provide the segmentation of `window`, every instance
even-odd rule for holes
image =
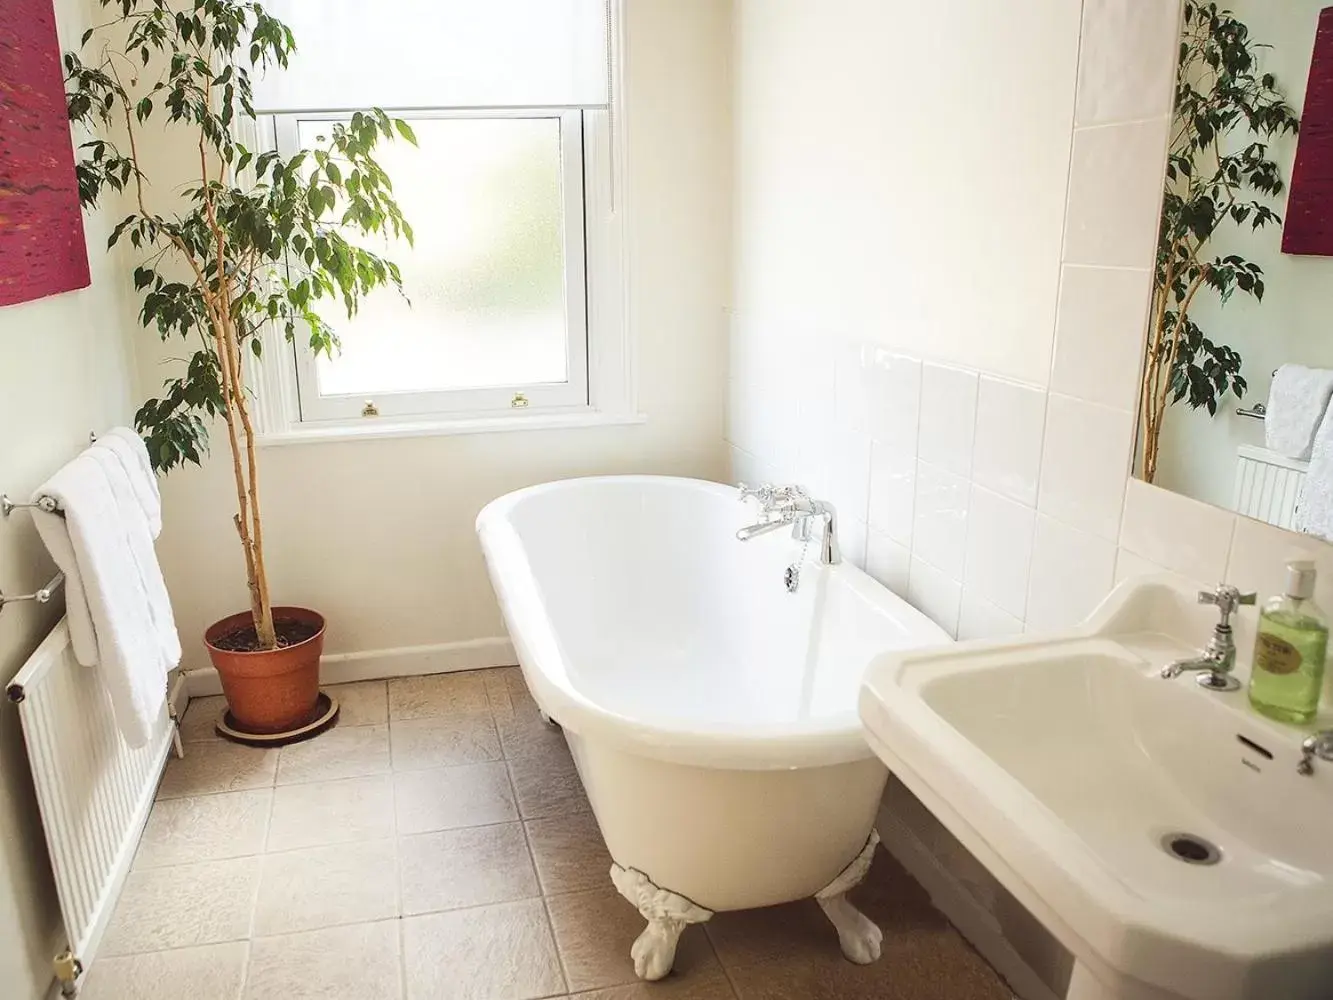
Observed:
[[[365,18],[357,0],[327,0],[315,18],[300,0],[277,0],[269,6],[294,28],[300,47],[290,69],[256,83],[261,135],[284,155],[315,143],[330,122],[349,117],[352,109],[376,105],[411,124],[420,144],[386,143],[375,154],[394,182],[395,194],[415,233],[415,247],[402,242],[376,247],[402,269],[406,299],[385,288],[367,297],[352,320],[330,301],[326,317],[343,342],[340,355],[316,358],[298,335],[277,419],[265,419],[268,432],[364,424],[365,417],[410,421],[626,413],[629,399],[618,216],[612,203],[614,157],[611,124],[609,3],[594,0],[385,0],[376,19]],[[343,56],[350,51],[365,64],[349,75]]]

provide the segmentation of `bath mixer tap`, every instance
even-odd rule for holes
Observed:
[[[743,542],[790,525],[794,539],[803,542],[810,540],[812,520],[822,520],[824,527],[819,561],[823,565],[832,565],[841,561],[836,536],[836,514],[832,505],[824,501],[814,499],[799,485],[763,485],[752,488],[741,482],[738,486],[741,502],[754,497],[759,503],[761,515],[759,522],[740,528],[736,533],[736,538]]]
[[[1256,604],[1256,593],[1243,594],[1233,586],[1222,584],[1214,591],[1201,591],[1198,596],[1199,603],[1216,605],[1219,610],[1220,619],[1206,647],[1198,656],[1173,662],[1162,668],[1161,677],[1171,679],[1185,672],[1198,672],[1197,683],[1206,689],[1218,691],[1235,691],[1240,685],[1232,675],[1235,664],[1236,648],[1229,618],[1239,606]]]

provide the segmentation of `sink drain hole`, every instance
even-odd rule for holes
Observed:
[[[1162,837],[1160,844],[1169,855],[1183,862],[1196,865],[1215,865],[1222,859],[1222,851],[1211,842],[1194,834],[1179,832],[1173,832]]]

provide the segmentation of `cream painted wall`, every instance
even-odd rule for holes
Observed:
[[[1204,297],[1190,312],[1209,337],[1237,349],[1244,359],[1243,371],[1250,385],[1243,406],[1266,399],[1273,370],[1288,361],[1333,369],[1333,345],[1329,316],[1333,309],[1333,259],[1282,254],[1280,226],[1254,232],[1248,226],[1228,229],[1216,243],[1215,254],[1239,253],[1263,266],[1267,290],[1262,304],[1240,294],[1224,307],[1215,296]],[[1231,506],[1237,446],[1264,444],[1263,422],[1236,415],[1237,401],[1230,395],[1215,417],[1182,404],[1170,408],[1165,426],[1157,478],[1159,485],[1214,504]],[[1258,51],[1261,68],[1276,75],[1290,103],[1300,115],[1303,109],[1315,31],[1326,0],[1289,0],[1276,4],[1268,0],[1233,0],[1228,5],[1248,27],[1255,39],[1272,47]],[[1297,145],[1296,136],[1286,136],[1272,143],[1272,153],[1289,183]],[[1285,217],[1285,195],[1273,205]],[[1237,136],[1236,143],[1249,142],[1249,136]]]
[[[736,308],[747,324],[762,329],[786,328],[867,340],[936,360],[961,362],[1041,385],[1048,377],[1073,113],[1079,8],[1065,0],[1008,5],[961,0],[915,3],[876,0],[739,0],[737,9],[737,131],[741,156],[737,187],[737,238],[745,249],[736,276]]]
[[[85,446],[89,432],[128,421],[132,413],[132,376],[125,294],[119,271],[103,250],[115,212],[109,208],[85,218],[93,282],[90,288],[0,309],[0,491],[23,499],[62,463]],[[45,995],[52,982],[50,959],[65,943],[16,709],[6,701],[0,704],[0,993],[15,1000],[34,1000]],[[47,583],[54,569],[27,516],[21,512],[0,521],[0,591],[26,594]],[[7,683],[59,618],[61,606],[9,605],[0,616],[0,678]],[[75,46],[92,15],[86,0],[58,0],[56,7],[62,47]]]
[[[726,471],[722,408],[730,250],[730,4],[716,0],[628,0],[626,30],[630,293],[630,325],[637,352],[642,425],[286,446],[265,449],[261,456],[270,575],[277,600],[319,607],[331,620],[327,649],[334,653],[449,643],[504,635],[473,528],[474,516],[487,501],[515,488],[549,479],[597,473],[650,472],[718,477]],[[209,622],[246,606],[242,565],[230,519],[234,506],[225,441],[219,437],[206,467],[175,472],[164,481],[165,528],[159,545],[190,667],[207,663],[198,637]],[[154,387],[162,377],[159,346],[141,334],[138,354],[142,384]]]

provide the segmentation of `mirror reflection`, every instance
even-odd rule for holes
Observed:
[[[1333,15],[1322,0],[1234,0],[1224,5],[1186,0],[1182,29],[1175,101],[1142,382],[1135,472],[1157,485],[1285,527],[1333,539],[1333,420],[1328,404],[1333,391],[1333,310]]]

